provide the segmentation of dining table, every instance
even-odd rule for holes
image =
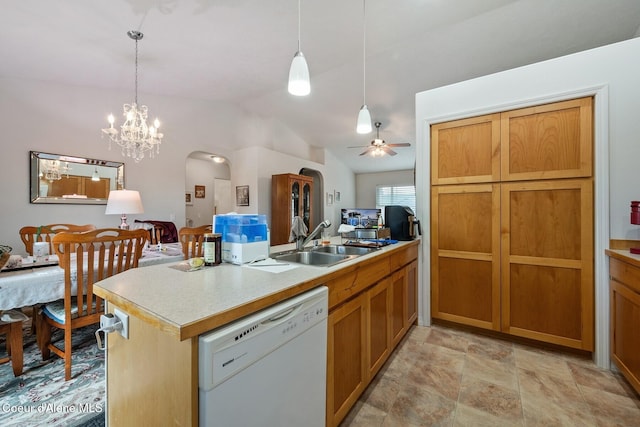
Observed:
[[[0,269],[0,312],[13,309],[43,304],[63,298],[65,290],[64,269],[58,265],[56,256],[51,256],[48,261],[33,262],[31,256],[24,259],[31,264],[24,263],[18,268],[9,269],[5,268]],[[145,248],[138,263],[138,268],[165,263],[176,262],[184,260],[181,243],[164,243],[159,246],[153,245]]]

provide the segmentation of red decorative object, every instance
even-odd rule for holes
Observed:
[[[632,224],[640,225],[640,201],[631,201],[631,205],[630,222]],[[630,248],[630,253],[635,254],[640,254],[640,248]]]
[[[640,225],[640,201],[632,201],[631,204],[631,209],[630,220],[631,224],[633,224]]]

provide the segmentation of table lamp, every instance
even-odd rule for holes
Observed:
[[[132,190],[112,190],[109,194],[105,212],[106,215],[115,214],[121,214],[121,223],[118,227],[121,229],[129,230],[129,226],[126,221],[126,214],[139,214],[144,213],[144,211],[139,192]]]

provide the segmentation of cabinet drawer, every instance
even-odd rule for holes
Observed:
[[[394,271],[418,258],[418,245],[413,245],[401,251],[399,251],[391,255],[390,260],[390,271]]]
[[[325,284],[329,287],[329,309],[351,298],[390,274],[390,270],[389,257],[384,257],[383,259],[360,266],[356,269],[350,272],[329,281]]]
[[[624,283],[627,287],[636,292],[640,292],[640,268],[638,268],[629,264],[614,258],[610,258],[609,273],[612,279],[621,283]]]

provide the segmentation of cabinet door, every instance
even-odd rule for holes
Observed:
[[[336,426],[345,417],[364,389],[367,383],[366,349],[367,345],[366,335],[367,327],[367,316],[366,312],[367,300],[367,293],[363,292],[356,298],[343,304],[330,313],[328,319],[327,377],[327,425]]]
[[[610,283],[611,297],[611,311],[610,315],[611,323],[611,354],[614,362],[637,392],[640,392],[640,337],[637,332],[637,328],[640,323],[640,295],[621,283],[611,279]]]
[[[311,232],[311,184],[307,182],[302,182],[302,198],[301,215],[305,224]]]
[[[372,378],[377,373],[389,356],[391,347],[391,298],[389,285],[390,279],[386,278],[367,291],[367,327],[368,347],[367,356],[368,378]]]
[[[406,332],[405,320],[406,316],[406,295],[405,274],[405,270],[398,270],[391,275],[390,291],[391,295],[391,309],[390,316],[391,338],[392,347],[396,347]]]
[[[502,330],[507,333],[589,351],[593,351],[593,300],[594,296],[593,261],[593,195],[591,179],[509,183],[502,184],[501,206],[502,212]]]
[[[436,124],[431,127],[431,185],[489,182],[494,182],[500,180],[500,114],[493,114]]]
[[[295,179],[290,179],[290,195],[291,193],[289,216],[291,222],[295,216],[301,216],[301,185],[299,180]]]
[[[590,97],[509,111],[502,113],[501,128],[501,181],[507,181],[588,177],[592,176],[593,137],[592,110],[593,99]]]
[[[499,184],[476,184],[474,185],[444,186],[433,187],[431,201],[431,309],[432,317],[482,328],[500,330],[500,199]]]
[[[407,330],[417,319],[418,311],[417,303],[418,293],[418,265],[417,261],[413,261],[405,267],[406,298],[407,308],[405,320]]]

